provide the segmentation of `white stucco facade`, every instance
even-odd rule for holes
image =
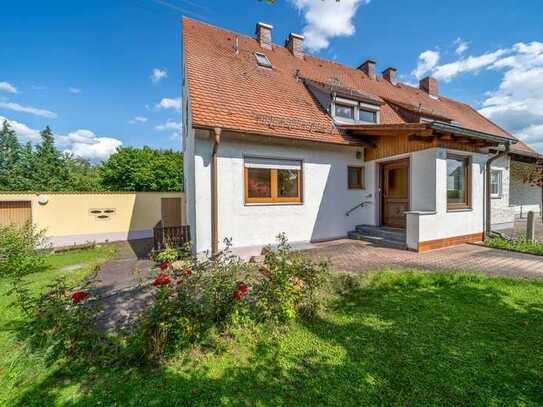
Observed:
[[[407,247],[416,251],[420,242],[428,242],[460,236],[472,235],[482,233],[484,228],[484,183],[486,155],[469,153],[459,151],[436,148],[414,153],[412,176],[413,183],[419,184],[419,197],[414,197],[412,209],[407,215]],[[451,210],[447,208],[447,152],[471,157],[471,192],[469,209]]]
[[[365,189],[349,190],[347,183],[347,166],[364,166],[363,158],[357,158],[357,150],[363,156],[361,148],[337,146],[328,144],[272,140],[262,137],[256,142],[253,138],[223,135],[218,152],[218,186],[219,238],[222,248],[224,238],[231,239],[234,248],[266,245],[274,242],[277,234],[285,232],[291,242],[306,242],[333,239],[343,237],[357,225],[374,223],[374,204],[358,209],[349,216],[344,214],[362,201],[373,201],[373,190]],[[302,188],[303,202],[299,204],[246,204],[244,198],[244,160],[248,157],[262,157],[280,159],[298,160],[302,162]],[[194,171],[186,166],[187,176],[194,178],[194,196],[187,189],[188,201],[193,196],[195,202],[193,216],[189,216],[196,252],[209,251],[211,247],[211,163],[212,143],[206,132],[196,132],[193,142],[194,149],[187,148],[186,161],[193,157]],[[366,185],[372,185],[372,170],[366,169]]]
[[[511,161],[509,156],[504,156],[492,162],[492,171],[499,172],[501,181],[499,194],[491,195],[491,199],[492,215],[491,213],[492,229],[497,230],[514,227],[515,212],[515,208],[510,205],[510,169]]]
[[[421,242],[482,233],[484,228],[484,200],[486,155],[434,148],[364,163],[362,148],[252,136],[243,136],[223,133],[218,151],[218,232],[221,248],[225,238],[231,239],[234,248],[260,247],[274,242],[277,235],[284,232],[291,242],[311,242],[344,237],[358,225],[378,225],[380,221],[379,208],[379,163],[408,157],[410,164],[409,182],[410,210],[407,215],[407,247],[416,250]],[[187,201],[192,207],[187,212],[192,232],[194,247],[198,253],[211,250],[211,165],[212,143],[208,131],[196,130],[185,141],[185,168]],[[298,204],[249,204],[245,202],[244,187],[244,160],[249,157],[296,160],[302,162],[303,203]],[[471,157],[471,187],[470,208],[465,210],[447,210],[447,152]],[[349,189],[347,183],[347,166],[364,166],[365,190]],[[347,217],[345,213],[363,201],[370,202]]]

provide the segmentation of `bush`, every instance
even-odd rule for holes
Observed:
[[[319,305],[318,292],[322,285],[327,268],[325,264],[314,265],[304,254],[292,252],[285,236],[280,234],[278,248],[274,251],[268,246],[262,267],[245,262],[230,254],[229,247],[217,256],[201,261],[196,258],[186,259],[172,263],[162,263],[153,283],[157,290],[154,305],[142,318],[131,345],[148,360],[158,361],[165,353],[190,344],[209,342],[209,336],[223,335],[232,328],[265,321],[286,322],[300,316],[312,316],[317,312]]]
[[[38,249],[43,248],[44,244],[43,233],[38,231],[31,225],[20,228],[13,226],[0,225],[0,278],[20,278],[24,275],[40,271],[45,267],[44,258],[44,251]]]
[[[46,354],[49,360],[53,361],[62,358],[68,358],[72,361],[86,361],[112,356],[109,349],[106,353],[102,349],[106,342],[101,332],[96,328],[95,319],[97,312],[96,305],[91,302],[90,292],[67,286],[64,279],[59,279],[49,286],[45,293],[33,301],[32,316],[26,330],[30,344],[34,347],[46,350]]]
[[[280,234],[278,238],[279,244],[275,251],[269,246],[264,249],[265,254],[264,265],[259,269],[262,276],[254,289],[257,300],[258,317],[262,319],[273,319],[277,321],[286,321],[294,319],[300,312],[306,316],[314,316],[319,309],[318,292],[324,281],[324,276],[328,269],[327,263],[316,264],[310,261],[304,253],[292,251],[285,234]]]

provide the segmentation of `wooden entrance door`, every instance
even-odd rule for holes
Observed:
[[[382,224],[389,227],[402,228],[406,228],[406,216],[404,212],[409,211],[409,160],[405,159],[388,163],[382,165],[381,187],[382,195]]]
[[[182,226],[182,217],[181,198],[161,198],[161,211],[163,226],[167,227]]]

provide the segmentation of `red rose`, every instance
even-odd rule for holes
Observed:
[[[238,285],[238,289],[242,294],[246,294],[248,292],[248,288],[246,284],[244,282],[240,282]]]
[[[234,291],[233,295],[233,299],[237,301],[240,301],[242,298],[242,294],[239,290],[235,290],[237,291]]]
[[[160,286],[167,285],[171,284],[171,280],[172,281],[169,275],[163,273],[159,273],[153,282],[152,285],[156,287]]]
[[[160,270],[163,271],[171,267],[171,263],[169,262],[165,262],[160,265]]]
[[[187,270],[186,268],[182,274],[184,276],[191,276],[192,274],[192,269],[188,268]]]
[[[74,304],[76,304],[82,301],[90,296],[90,295],[88,292],[84,291],[76,291],[78,292],[74,292],[71,297],[73,305]]]

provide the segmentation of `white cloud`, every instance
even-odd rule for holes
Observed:
[[[0,91],[1,91],[14,94],[18,92],[16,87],[13,85],[7,82],[3,81],[4,82],[0,82]]]
[[[9,123],[11,127],[16,133],[21,142],[25,142],[29,141],[34,142],[39,141],[40,137],[39,131],[31,128],[26,125],[26,124],[0,116],[0,125],[2,125],[5,120]]]
[[[475,72],[488,67],[495,63],[501,57],[510,51],[506,49],[499,49],[493,52],[489,52],[478,56],[470,56],[454,62],[435,67],[432,74],[436,79],[448,82],[461,73],[468,72]]]
[[[182,124],[168,119],[165,124],[157,125],[155,128],[156,130],[161,131],[172,129],[181,130],[182,126]]]
[[[511,54],[494,62],[489,68],[492,69],[505,71],[498,88],[488,93],[480,112],[484,115],[534,147],[543,153],[543,43],[537,42],[519,43],[514,45],[511,50]]]
[[[149,120],[145,117],[140,116],[136,116],[131,120],[129,122],[130,124],[145,123]]]
[[[360,5],[368,4],[370,0],[343,0],[339,1],[331,0],[291,0],[295,7],[303,14],[306,24],[303,30],[305,38],[305,46],[311,51],[318,51],[328,47],[331,38],[342,36],[352,36],[355,32],[355,28],[353,24],[353,18],[357,10]]]
[[[79,94],[81,93],[81,89],[73,87],[69,87],[68,91],[73,94]]]
[[[151,73],[150,78],[154,84],[165,78],[169,75],[167,75],[167,70],[165,69],[154,68]]]
[[[412,73],[417,79],[421,79],[426,74],[432,70],[437,64],[439,62],[440,56],[439,52],[435,51],[429,50],[422,52],[419,56],[416,69]]]
[[[454,43],[456,46],[455,52],[457,55],[461,55],[466,51],[468,50],[469,46],[469,42],[462,40],[459,36]]]
[[[122,145],[121,141],[117,139],[108,137],[100,137],[90,130],[80,129],[70,133],[66,136],[57,136],[58,144],[66,147],[64,152],[69,153],[92,162],[97,162],[107,160],[111,154],[115,153],[116,149]]]
[[[57,118],[58,116],[57,114],[48,110],[37,108],[30,106],[24,106],[17,103],[9,102],[0,102],[0,109],[6,109],[14,111],[27,113],[32,114],[38,116],[49,118]]]
[[[178,111],[182,110],[181,109],[181,98],[164,98],[154,107],[159,110],[162,109],[174,109]]]

